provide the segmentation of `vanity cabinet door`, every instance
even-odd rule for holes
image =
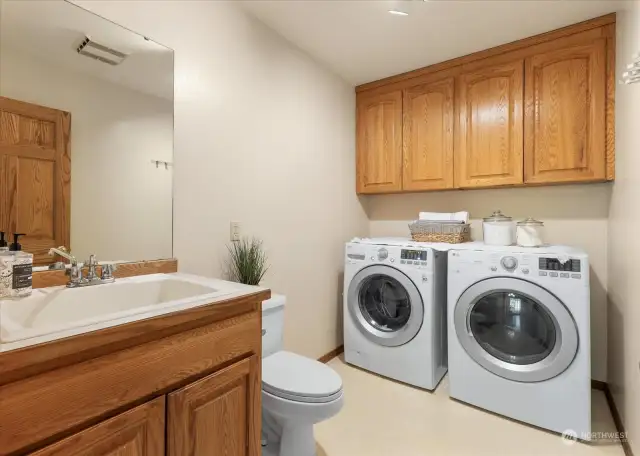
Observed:
[[[24,251],[34,254],[34,265],[50,264],[54,259],[48,255],[49,248],[63,245],[69,247],[70,237],[70,154],[69,146],[71,117],[69,113],[0,96],[0,230],[9,233],[26,233],[20,240]]]
[[[606,125],[606,38],[582,45],[565,46],[550,52],[536,55],[526,60],[525,168],[525,182],[538,184],[547,183],[590,181],[600,181],[606,179]]]
[[[356,134],[357,148],[356,179],[357,194],[399,192],[402,188],[402,92],[398,90],[389,93],[359,98],[357,102],[357,130]]]
[[[261,397],[260,358],[256,355],[252,356],[204,378],[168,395],[168,451],[167,456],[208,456],[212,455],[237,456],[260,456]]]
[[[455,183],[458,188],[488,187],[523,184],[523,109],[524,62],[519,60],[511,63],[489,66],[476,70],[463,73],[458,80],[459,93],[458,104],[458,128],[456,136],[455,157]]]
[[[94,426],[31,454],[31,456],[165,456],[165,396],[160,397],[100,423]]]

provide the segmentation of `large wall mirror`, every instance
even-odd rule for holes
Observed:
[[[61,259],[48,256],[49,248],[65,245],[80,262],[93,253],[102,261],[134,261],[172,257],[173,72],[174,58],[172,50],[63,0],[36,1],[0,0],[0,229],[11,237],[13,233],[24,233],[21,242],[24,250],[34,253],[34,265],[45,265]]]

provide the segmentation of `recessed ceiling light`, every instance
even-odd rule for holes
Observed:
[[[389,10],[388,12],[391,14],[401,16],[408,16],[408,13],[402,11],[396,10]]]

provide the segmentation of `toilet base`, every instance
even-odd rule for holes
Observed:
[[[267,412],[263,408],[262,415],[262,439],[267,441],[267,446],[262,448],[262,452],[263,456],[316,456],[316,445],[313,430],[313,424],[299,424],[286,422],[282,423],[278,418]]]
[[[276,456],[316,456],[316,445],[313,430],[314,424],[318,423],[334,416],[342,409],[344,399],[342,393],[335,399],[328,402],[299,402],[275,396],[263,390],[262,395],[262,439],[266,439],[267,445],[267,451]]]

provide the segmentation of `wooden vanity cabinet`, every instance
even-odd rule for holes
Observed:
[[[167,429],[168,441],[167,456],[207,456],[213,454],[236,456],[258,455],[261,448],[254,446],[259,440],[260,429],[254,423],[259,423],[261,386],[259,379],[260,364],[258,356],[253,356],[202,379],[168,395],[168,425]]]
[[[270,297],[269,290],[260,290],[250,294],[149,319],[134,322],[25,348],[0,353],[0,456],[32,455],[37,456],[195,456],[203,455],[260,456],[261,398],[261,303]]]
[[[614,179],[615,143],[614,123],[615,87],[615,13],[519,41],[357,87],[357,193],[412,192],[430,190],[598,182]]]
[[[162,396],[109,419],[31,454],[33,456],[165,456],[165,397]]]
[[[235,456],[259,456],[260,422],[261,407],[260,358],[254,355],[192,383],[165,396],[161,396],[142,405],[138,406],[31,454],[31,456],[165,456],[165,447],[167,456],[205,456],[216,454]]]

